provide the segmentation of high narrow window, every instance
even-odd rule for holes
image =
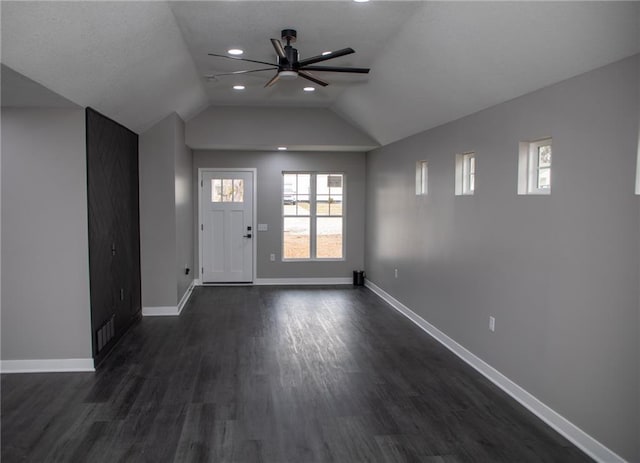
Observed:
[[[473,195],[475,191],[475,181],[476,161],[475,152],[469,152],[456,155],[455,178],[455,195]]]
[[[320,173],[284,172],[283,180],[283,260],[309,260],[344,259],[344,199],[345,177],[343,173]]]
[[[416,163],[416,195],[427,195],[428,191],[428,165],[427,161],[423,160]]]
[[[537,194],[546,195],[550,194],[551,190],[552,150],[552,138],[543,139],[531,142],[520,142],[519,167],[518,194]]]

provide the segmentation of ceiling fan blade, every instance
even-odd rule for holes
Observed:
[[[330,72],[353,73],[368,74],[371,70],[368,68],[362,68],[342,67],[320,66],[306,66],[300,70],[307,71],[317,71]]]
[[[324,87],[325,87],[330,84],[317,78],[306,72],[302,71],[298,71],[299,76],[304,78]]]
[[[208,53],[209,56],[220,57],[235,60],[249,62],[268,65],[276,67],[278,67],[278,65],[274,63],[272,63],[261,61],[242,58],[233,57],[225,55],[212,53]]]
[[[278,73],[273,77],[265,84],[265,88],[273,86],[278,80],[279,78],[279,73]]]
[[[351,48],[345,48],[340,50],[334,51],[324,55],[319,55],[299,61],[300,67],[306,66],[312,64],[327,60],[346,55],[351,54],[356,52]]]
[[[264,69],[245,70],[225,73],[215,74],[205,75],[206,78],[213,78],[221,76],[232,75],[237,75],[250,73],[267,71],[271,71],[275,68],[262,68]]]
[[[286,54],[283,46],[280,40],[271,38],[273,39],[270,39],[273,46],[277,54],[280,58],[286,58]]]

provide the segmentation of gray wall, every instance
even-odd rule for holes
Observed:
[[[631,461],[640,461],[638,445],[639,357],[639,296],[638,291],[639,221],[638,198],[633,194],[638,135],[638,55],[387,146],[367,154],[366,268],[369,279],[595,438]],[[551,196],[517,196],[518,142],[553,136],[553,180]],[[477,168],[475,197],[454,197],[454,154],[476,150]],[[424,159],[429,162],[429,196],[415,197],[415,162]],[[496,316],[496,332],[488,331],[488,315]]]
[[[211,106],[187,122],[186,142],[191,148],[201,150],[271,150],[283,145],[288,146],[290,150],[321,151],[365,151],[375,148],[380,145],[366,134],[327,108],[284,108]]]
[[[92,358],[88,264],[88,236],[85,133],[84,109],[16,109],[2,108],[2,115],[2,278],[2,345],[2,360],[85,358]]]
[[[294,278],[349,277],[354,269],[362,269],[364,262],[364,251],[365,157],[364,153],[344,152],[340,153],[284,152],[244,152],[194,151],[194,174],[197,179],[198,168],[234,168],[245,167],[257,168],[257,215],[258,223],[268,224],[268,232],[254,232],[257,239],[257,278]],[[339,262],[281,262],[282,222],[281,194],[282,190],[282,171],[293,171],[337,171],[346,173],[347,195],[346,220],[346,260]],[[271,263],[268,256],[272,253],[276,254],[276,261]],[[198,261],[199,255],[196,250],[195,260]],[[197,238],[194,245],[198,246]],[[195,197],[197,203],[197,191]]]
[[[177,301],[181,299],[197,273],[194,269],[194,244],[193,240],[194,228],[193,177],[193,159],[192,152],[185,144],[185,123],[176,115],[174,119],[176,128],[175,147],[175,176],[174,180],[175,190],[175,217],[176,261],[175,265],[177,282]],[[191,269],[189,275],[185,274],[185,268]]]
[[[141,255],[142,293],[143,307],[157,307],[176,306],[193,278],[193,274],[184,275],[185,266],[193,268],[192,252],[193,246],[193,206],[191,194],[191,174],[192,170],[191,151],[184,145],[184,124],[177,114],[173,113],[142,134],[139,139]]]

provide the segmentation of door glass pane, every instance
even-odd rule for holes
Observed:
[[[214,202],[221,202],[222,200],[222,183],[221,179],[212,179],[211,182],[211,186],[212,196],[211,201]]]
[[[323,217],[317,219],[316,241],[317,251],[316,249],[317,258],[342,258],[342,218],[338,217]]]
[[[244,202],[244,184],[243,179],[234,179],[233,182],[233,202],[240,203]]]
[[[305,217],[286,217],[284,220],[284,230],[283,255],[285,259],[306,259],[310,258],[310,219]]]
[[[233,183],[232,179],[223,179],[222,182],[222,202],[232,202],[233,200]]]

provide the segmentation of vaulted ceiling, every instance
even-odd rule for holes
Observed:
[[[374,0],[366,4],[349,1],[237,1],[56,2],[2,1],[2,63],[81,106],[91,106],[140,133],[173,111],[187,120],[210,105],[319,107],[329,108],[383,145],[640,52],[640,2],[410,2]],[[298,29],[297,47],[303,57],[352,46],[357,53],[332,60],[330,65],[371,67],[370,75],[316,74],[331,85],[304,93],[305,80],[279,81],[274,87],[263,88],[273,71],[206,79],[204,75],[258,68],[262,65],[212,57],[206,53],[224,53],[231,47],[243,48],[245,57],[273,63],[277,59],[268,38],[278,38],[283,28]],[[245,91],[232,91],[234,84],[244,84]]]

